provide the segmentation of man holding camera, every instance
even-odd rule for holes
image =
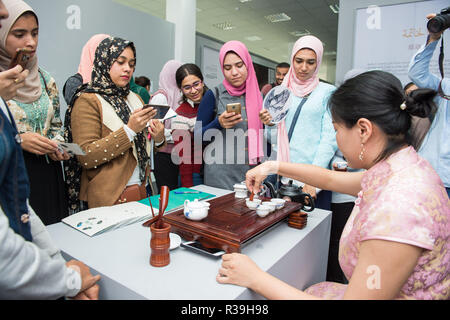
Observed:
[[[439,92],[436,103],[438,108],[432,124],[419,150],[419,154],[424,158],[427,159],[439,175],[445,186],[448,194],[450,198],[450,144],[448,140],[450,136],[450,78],[444,78],[442,65],[441,70],[442,79],[431,73],[429,69],[430,61],[437,45],[444,32],[450,25],[450,7],[441,11],[440,15],[432,14],[427,15],[428,23],[427,27],[429,32],[426,45],[422,46],[412,59],[409,68],[409,76],[412,81],[421,88],[431,88]]]

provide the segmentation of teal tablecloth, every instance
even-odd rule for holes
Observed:
[[[185,200],[193,201],[194,199],[203,200],[208,199],[214,197],[215,195],[203,192],[196,193],[176,194],[174,192],[179,192],[192,191],[196,192],[197,190],[192,189],[188,188],[179,188],[173,190],[169,192],[169,201],[165,213],[183,207]],[[160,195],[155,195],[150,197],[150,199],[155,215],[158,214],[159,206],[159,201]],[[150,206],[148,198],[144,199],[139,201],[139,202],[146,205]]]

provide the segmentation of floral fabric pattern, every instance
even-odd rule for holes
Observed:
[[[59,93],[54,78],[47,72],[41,69],[40,70],[40,80],[42,88],[42,93],[39,99],[31,103],[24,103],[13,100],[7,102],[11,112],[16,122],[19,133],[36,132],[50,139],[63,142],[63,128],[60,113],[60,108]]]
[[[379,163],[366,172],[361,182],[362,188],[355,203],[354,209],[345,227],[341,237],[339,256],[340,265],[346,277],[350,279],[358,260],[360,245],[362,241],[373,239],[392,241],[416,246],[424,249],[412,273],[398,294],[397,299],[450,299],[450,201],[440,178],[427,161],[419,157],[411,146],[397,152],[386,160]],[[307,293],[314,293],[319,296],[334,299],[342,298],[346,287],[342,286],[338,289],[328,283],[320,283],[309,288]]]

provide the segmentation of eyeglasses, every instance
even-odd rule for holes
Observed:
[[[191,85],[187,85],[182,87],[182,90],[187,92],[192,91],[192,88],[196,88],[194,89],[199,90],[201,88],[202,82],[201,80],[195,82]]]

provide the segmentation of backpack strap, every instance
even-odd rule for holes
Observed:
[[[38,68],[38,71],[43,80],[46,92],[47,92],[48,96],[50,96],[50,92],[49,91],[46,80],[40,68]]]

